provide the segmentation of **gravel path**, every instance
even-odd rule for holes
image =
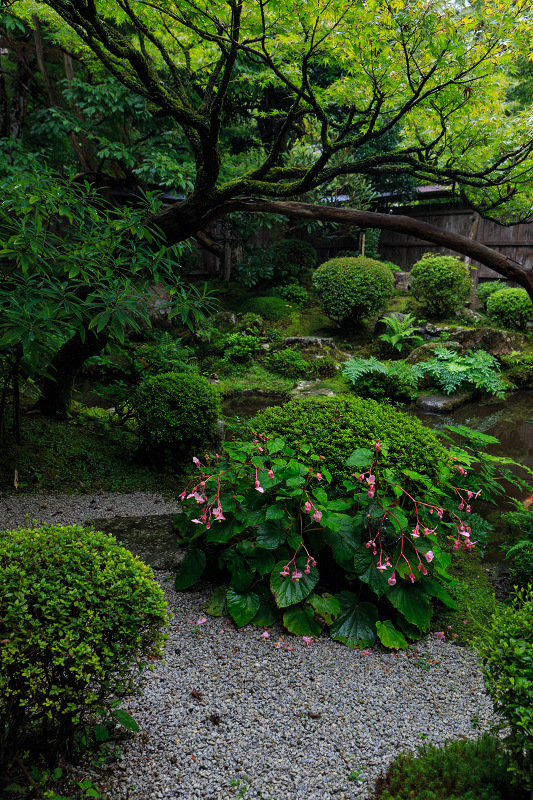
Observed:
[[[398,753],[427,742],[437,743],[461,737],[475,738],[495,721],[491,703],[485,695],[474,652],[428,637],[408,652],[354,651],[323,636],[307,647],[301,638],[291,637],[278,624],[271,629],[268,641],[260,640],[262,631],[249,626],[239,632],[228,618],[210,618],[198,625],[210,590],[175,593],[170,574],[158,573],[172,615],[165,662],[160,662],[149,672],[143,696],[132,697],[124,705],[140,723],[141,733],[121,744],[121,756],[97,772],[86,768],[85,775],[107,791],[109,800],[201,800],[228,800],[240,797],[250,800],[358,800],[369,798],[376,778]],[[74,523],[96,516],[172,513],[177,508],[157,496],[138,493],[130,495],[102,494],[91,496],[0,496],[0,530],[25,523],[26,514],[41,521]]]

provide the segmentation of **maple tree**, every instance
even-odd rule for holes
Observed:
[[[361,179],[405,175],[450,186],[454,194],[480,213],[510,224],[531,217],[532,124],[526,109],[513,107],[506,98],[513,66],[527,58],[532,22],[530,1],[489,0],[475,5],[427,0],[319,0],[303,5],[287,0],[78,0],[17,1],[17,14],[38,13],[69,50],[96,59],[122,85],[145,100],[152,114],[173,120],[182,133],[194,165],[190,191],[155,217],[170,244],[193,237],[214,250],[218,247],[205,230],[209,223],[234,211],[250,214],[263,212],[399,230],[470,256],[523,286],[533,298],[533,270],[482,245],[414,219],[353,208],[335,208],[319,201],[333,181],[349,176]],[[244,152],[229,153],[221,147],[229,114],[240,105],[248,105],[248,121],[260,134]],[[249,102],[252,89],[260,90],[261,102]],[[379,147],[394,132],[394,147]]]

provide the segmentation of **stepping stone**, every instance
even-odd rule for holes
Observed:
[[[95,529],[101,532],[114,535],[119,543],[155,570],[172,570],[179,567],[185,556],[186,548],[178,543],[177,535],[173,528],[174,513],[164,515],[156,515],[91,519],[86,523],[93,525]]]

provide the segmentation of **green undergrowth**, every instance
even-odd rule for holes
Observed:
[[[73,412],[68,420],[53,420],[34,413],[24,415],[22,424],[23,440],[20,446],[15,445],[9,431],[6,443],[0,446],[0,491],[7,493],[53,492],[58,493],[80,493],[101,491],[157,491],[174,495],[183,478],[179,475],[162,473],[136,463],[137,437],[134,432],[113,423],[111,415],[100,409],[89,410],[75,403]],[[15,471],[17,471],[19,487],[15,489]]]
[[[419,754],[409,753],[401,754],[392,764],[385,775],[378,779],[374,796],[375,800],[468,800],[523,800],[526,796],[517,791],[515,787],[511,788],[508,774],[503,759],[502,743],[496,738],[484,733],[477,741],[465,740],[447,742],[442,748],[429,744],[419,747]]]
[[[457,583],[447,588],[458,607],[458,611],[442,606],[437,610],[432,622],[432,629],[446,632],[447,638],[456,638],[459,643],[470,646],[475,637],[483,634],[490,626],[490,619],[495,610],[501,603],[496,599],[479,554],[476,550],[467,552],[463,550],[452,554],[452,560],[448,571]]]

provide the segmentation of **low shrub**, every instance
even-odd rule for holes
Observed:
[[[533,313],[533,304],[525,289],[521,288],[505,288],[499,290],[490,296],[487,301],[487,313],[492,319],[496,320],[498,324],[520,330],[526,330],[527,324]]]
[[[533,387],[533,353],[529,352],[521,353],[514,352],[508,355],[500,356],[500,360],[507,371],[506,376],[512,383],[519,387]]]
[[[303,287],[296,283],[289,283],[285,285],[277,287],[276,292],[283,298],[290,303],[298,305],[305,305],[309,299],[309,292]]]
[[[259,349],[259,342],[256,335],[245,335],[242,333],[232,333],[226,335],[220,345],[223,355],[223,360],[230,364],[245,364],[250,362]]]
[[[155,657],[160,657],[165,636],[166,614],[163,593],[154,580],[151,569],[116,543],[113,537],[77,526],[45,526],[0,533],[0,742],[0,778],[14,757],[27,749],[53,765],[61,752],[71,754],[76,733],[92,718],[107,714],[119,721],[129,716],[116,708],[118,700],[130,694],[143,664]]]
[[[475,642],[481,658],[481,664],[486,689],[493,702],[495,711],[502,719],[501,728],[510,727],[510,733],[504,740],[508,763],[508,769],[518,790],[531,792],[533,788],[533,591],[531,585],[526,589],[520,589],[509,604],[497,610],[492,619],[491,629]]]
[[[511,800],[510,783],[505,767],[501,763],[503,749],[500,740],[485,733],[475,741],[464,740],[446,742],[443,747],[427,744],[421,746],[416,754],[411,752],[402,754],[390,765],[385,775],[377,779],[375,797],[384,800],[453,800]]]
[[[257,415],[252,422],[253,430],[281,437],[291,447],[298,449],[304,446],[309,447],[309,455],[324,456],[336,485],[340,486],[344,478],[350,477],[351,472],[345,465],[346,459],[355,448],[372,447],[376,439],[387,440],[389,453],[380,461],[383,468],[390,467],[399,475],[405,470],[411,470],[431,476],[436,475],[448,458],[447,451],[440,443],[436,435],[416,419],[389,406],[358,397],[346,396],[331,397],[312,397],[293,400],[279,407],[271,407]]]
[[[394,283],[391,271],[381,262],[365,257],[339,258],[329,260],[317,268],[313,277],[313,288],[319,297],[326,315],[336,321],[345,324],[351,324],[366,316],[383,308],[392,295]]]
[[[470,277],[468,266],[455,257],[431,253],[427,253],[411,268],[411,291],[416,298],[424,302],[433,313],[440,315],[444,315],[454,311],[461,307],[472,291],[472,281]]]
[[[351,382],[353,391],[359,396],[378,400],[392,400],[400,402],[411,402],[416,398],[417,388],[421,373],[417,366],[407,365],[404,361],[392,362],[382,362],[372,356],[368,359],[351,359],[344,364],[343,372]]]
[[[276,351],[269,353],[265,359],[265,364],[270,370],[286,377],[305,378],[309,378],[330,377],[336,373],[336,364],[333,358],[329,354],[319,358],[305,359],[299,350],[285,349]]]
[[[498,280],[496,281],[489,281],[478,284],[475,294],[480,303],[485,312],[487,307],[487,302],[490,296],[501,289],[505,288],[505,282]]]
[[[282,298],[274,296],[258,296],[260,297],[249,298],[241,305],[239,313],[244,314],[251,313],[260,315],[265,320],[272,322],[280,321],[290,315],[292,308],[290,304]]]
[[[273,279],[275,283],[280,284],[293,283],[297,282],[304,285],[309,283],[312,271],[316,267],[317,257],[316,250],[307,242],[295,239],[282,239],[270,247],[270,258],[273,265]]]
[[[190,454],[193,449],[204,444],[214,433],[217,419],[220,415],[220,399],[217,389],[209,384],[206,378],[199,375],[169,372],[160,374],[147,379],[140,384],[132,399],[133,412],[138,424],[138,433],[141,453],[156,462],[174,461]]]

